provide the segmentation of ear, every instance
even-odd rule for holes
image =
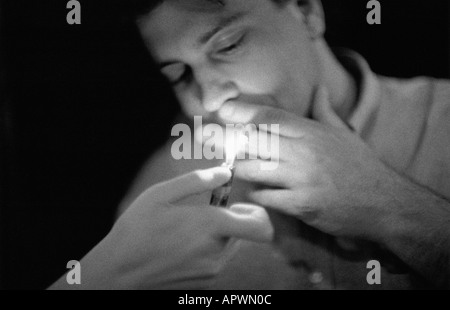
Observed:
[[[326,29],[325,17],[323,8],[321,0],[297,0],[296,3],[297,8],[302,14],[304,18],[304,22],[312,39],[322,38],[324,36]]]

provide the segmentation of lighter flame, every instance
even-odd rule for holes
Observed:
[[[238,132],[233,132],[233,134],[227,134],[226,139],[225,148],[226,162],[227,166],[231,167],[234,166],[234,163],[239,153],[246,149],[245,148],[245,147],[248,143],[248,138],[240,131],[236,131]]]

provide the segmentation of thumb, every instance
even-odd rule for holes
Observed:
[[[348,130],[349,129],[347,125],[336,113],[333,109],[329,97],[329,93],[326,87],[321,86],[317,91],[315,97],[313,108],[313,118],[321,123],[337,128],[344,129]]]
[[[163,183],[156,185],[150,189],[148,194],[152,200],[163,203],[174,203],[186,197],[212,190],[224,184],[229,181],[232,175],[230,169],[224,167],[211,168],[213,169],[195,171]]]
[[[267,243],[273,241],[274,235],[274,228],[267,212],[264,208],[255,205],[245,204],[238,205],[233,205],[229,210],[224,209],[210,208],[203,211],[212,213],[211,219],[215,222],[214,226],[217,230],[218,237],[228,237],[246,240],[256,242],[263,242]]]

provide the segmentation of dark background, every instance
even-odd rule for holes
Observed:
[[[106,235],[111,227],[115,210],[135,174],[144,161],[167,137],[178,108],[166,84],[155,71],[134,29],[121,19],[122,1],[82,1],[82,25],[70,26],[66,24],[66,0],[43,1],[1,0],[0,5],[0,165],[0,275],[1,287],[7,289],[41,289],[49,285],[65,272],[68,260],[79,259]],[[427,75],[442,78],[449,78],[450,5],[448,1],[382,0],[382,26],[369,26],[366,22],[366,0],[325,0],[325,6],[328,17],[328,38],[332,45],[350,47],[364,55],[377,73],[401,77]]]

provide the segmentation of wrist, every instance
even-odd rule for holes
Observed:
[[[381,226],[377,241],[380,244],[394,252],[401,251],[404,255],[409,252],[408,248],[416,250],[417,240],[437,240],[440,234],[446,234],[438,228],[447,227],[449,223],[444,223],[449,219],[448,203],[428,190],[418,185],[407,179],[397,175],[388,185],[389,190],[387,190],[383,200],[385,208],[384,216],[381,221]]]
[[[425,200],[421,196],[423,191],[420,187],[408,180],[400,176],[395,171],[389,171],[389,177],[379,184],[383,184],[376,199],[377,208],[379,216],[378,220],[378,224],[373,232],[372,240],[385,247],[391,247],[392,243],[396,243],[420,230],[422,218],[420,215],[423,211],[424,204],[420,201]]]
[[[112,247],[108,245],[108,237],[102,241],[85,256],[80,262],[80,275],[81,285],[69,285],[66,280],[67,273],[56,283],[50,289],[65,290],[101,290],[122,289],[121,281],[120,266],[115,263]]]

